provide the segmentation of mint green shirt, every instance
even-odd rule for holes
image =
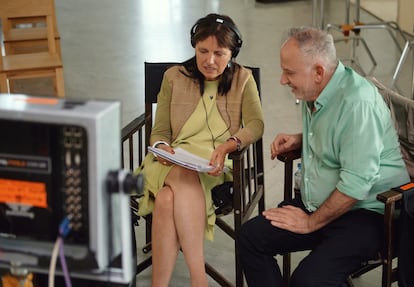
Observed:
[[[402,158],[399,143],[390,112],[381,95],[374,85],[351,69],[339,62],[338,66],[332,78],[314,103],[316,110],[312,112],[309,103],[302,102],[303,136],[302,161],[302,179],[301,194],[303,202],[309,211],[315,211],[330,195],[336,188],[341,192],[358,200],[353,208],[363,208],[383,213],[383,204],[376,200],[376,194],[410,181]]]

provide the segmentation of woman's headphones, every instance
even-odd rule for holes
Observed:
[[[238,54],[242,45],[242,39],[241,34],[235,25],[219,17],[212,18],[207,16],[198,20],[193,26],[190,31],[191,37],[191,43],[192,47],[195,47],[195,41],[194,36],[196,32],[199,25],[206,24],[210,24],[219,23],[224,25],[234,32],[236,36],[237,45],[232,51],[232,56],[233,58],[237,57]]]

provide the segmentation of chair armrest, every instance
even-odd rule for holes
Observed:
[[[392,262],[392,260],[396,255],[396,242],[395,231],[397,227],[395,220],[399,217],[399,212],[395,210],[399,208],[397,206],[402,200],[404,191],[414,187],[414,183],[410,182],[394,188],[390,190],[381,193],[377,195],[377,200],[378,200],[384,203],[384,243],[382,252],[383,260],[386,260],[388,262]]]
[[[385,204],[387,204],[394,203],[402,199],[402,191],[399,191],[392,189],[391,190],[383,192],[377,195],[377,199]]]
[[[232,160],[239,160],[243,159],[245,153],[247,152],[248,148],[249,147],[246,147],[244,148],[239,151],[235,151],[228,154],[228,158]]]
[[[263,166],[262,147],[262,143],[260,140],[260,145],[258,141],[245,147],[239,151],[235,151],[228,154],[228,158],[233,161],[233,168],[239,168],[244,175],[244,179],[248,181],[249,180],[260,177],[262,180],[264,172]],[[265,184],[260,181],[259,184]]]
[[[300,158],[301,156],[301,148],[280,154],[277,156],[278,160],[282,161],[284,164],[284,200],[291,200],[293,197],[293,188],[292,184],[293,176],[293,161]]]
[[[235,226],[239,226],[249,218],[254,210],[258,207],[259,213],[264,210],[264,179],[263,152],[262,141],[261,139],[238,151],[234,151],[228,155],[229,159],[232,160],[233,170],[233,205],[235,217]],[[233,237],[235,236],[234,232],[227,228],[220,222],[219,226],[228,234]]]
[[[301,156],[301,150],[300,148],[291,151],[280,154],[277,156],[278,160],[279,160],[286,163],[286,162],[295,160],[300,158]]]
[[[140,165],[147,151],[147,147],[144,141],[145,140],[144,133],[144,127],[146,127],[146,121],[145,114],[141,114],[126,125],[121,131],[121,161],[123,169],[129,162],[129,170],[133,171],[136,165]],[[124,154],[124,148],[127,148],[126,152]],[[136,143],[133,139],[137,139]]]
[[[403,194],[403,192],[414,188],[414,182],[409,182],[400,186],[390,189],[392,190],[386,191],[377,195],[377,199],[385,204],[390,204],[402,200]]]
[[[124,127],[122,128],[121,132],[121,136],[122,142],[126,141],[130,136],[142,128],[145,124],[145,114],[141,114],[141,115],[137,117],[130,122]]]

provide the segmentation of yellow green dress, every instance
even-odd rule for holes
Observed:
[[[209,160],[212,152],[215,147],[225,142],[230,136],[229,128],[222,118],[217,108],[216,103],[218,81],[205,81],[205,91],[194,112],[184,125],[177,138],[171,145],[173,148],[180,147],[190,152]],[[165,166],[156,161],[153,155],[149,153],[144,160],[140,168],[144,175],[144,196],[140,199],[139,208],[139,215],[145,215],[152,212],[154,204],[154,199],[159,191],[164,185],[164,181],[172,166]],[[207,217],[207,221],[205,233],[206,238],[212,240],[214,235],[215,214],[211,194],[211,189],[215,186],[227,181],[232,181],[232,176],[231,172],[217,176],[211,176],[206,173],[199,172],[199,178],[205,193]],[[227,158],[224,165],[231,169],[231,161]]]

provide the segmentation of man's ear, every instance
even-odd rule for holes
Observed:
[[[316,64],[315,67],[315,82],[318,84],[320,84],[323,80],[325,73],[325,69],[322,65],[318,64]]]

